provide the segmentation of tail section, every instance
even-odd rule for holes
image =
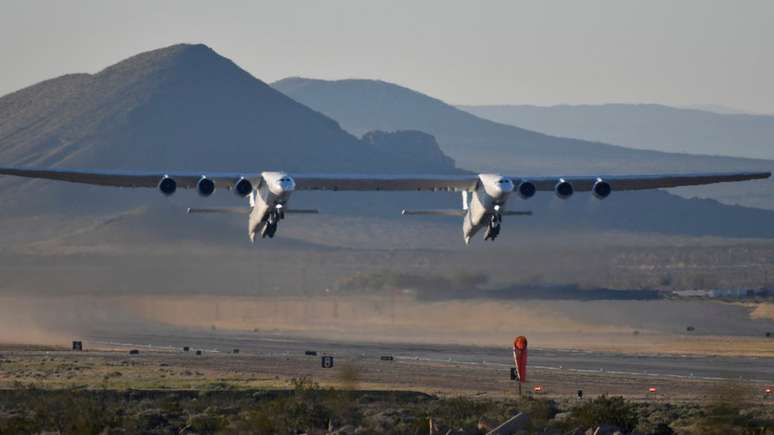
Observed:
[[[228,207],[226,208],[188,208],[186,213],[213,213],[236,214],[249,214],[253,208],[243,207]],[[289,209],[285,208],[282,213],[289,214],[319,214],[319,210],[315,209]]]
[[[437,216],[442,216],[463,217],[467,212],[466,210],[450,209],[421,210],[409,210],[405,209],[400,213],[403,215],[414,215]]]
[[[229,208],[188,208],[187,213],[220,213],[243,214],[249,214],[252,208],[242,207],[231,207]]]

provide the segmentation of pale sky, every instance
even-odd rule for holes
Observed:
[[[288,76],[323,78],[372,78],[398,83],[456,104],[591,104],[609,102],[655,102],[673,105],[718,104],[754,112],[774,113],[774,0],[680,0],[454,1],[450,0],[244,1],[65,1],[3,0],[0,5],[0,95],[40,81],[71,72],[95,72],[132,54],[181,42],[205,43],[267,83]]]

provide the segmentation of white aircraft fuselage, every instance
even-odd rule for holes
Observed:
[[[508,198],[515,188],[510,179],[494,174],[479,174],[480,182],[474,192],[472,192],[470,200],[466,207],[467,211],[464,217],[463,228],[463,237],[467,245],[473,236],[483,228],[488,228],[487,239],[496,237],[499,232],[500,221]],[[468,195],[464,191],[462,195]]]
[[[295,189],[295,183],[292,177],[283,172],[264,172],[261,174],[264,181],[251,195],[250,200],[251,210],[248,222],[248,234],[252,242],[254,240],[256,233],[260,233],[262,237],[272,237],[276,231],[278,221],[284,218],[284,209],[292,193]]]

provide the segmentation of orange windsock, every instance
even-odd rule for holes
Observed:
[[[518,379],[520,383],[526,382],[527,353],[527,338],[524,336],[518,336],[514,341],[513,345],[513,349],[514,361],[517,369]]]

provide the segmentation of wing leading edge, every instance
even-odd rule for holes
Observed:
[[[212,180],[218,188],[231,188],[241,179],[248,179],[255,187],[260,186],[262,179],[261,173],[246,173],[168,172],[98,171],[89,170],[0,167],[0,175],[6,175],[105,186],[141,188],[155,188],[164,177],[174,178],[179,188],[195,188],[202,176]],[[294,178],[296,190],[363,191],[474,191],[480,181],[478,175],[369,175],[347,174],[290,174]],[[613,191],[655,189],[763,179],[770,178],[771,172],[735,172],[727,173],[670,174],[595,176],[572,176],[508,177],[516,184],[527,181],[535,185],[537,191],[551,191],[561,179],[572,183],[576,191],[591,191],[596,181],[603,180],[611,185]]]
[[[248,179],[252,182],[261,180],[260,174],[216,173],[171,172],[167,173],[159,172],[117,171],[98,171],[74,169],[54,169],[32,168],[0,167],[0,175],[8,175],[31,178],[56,180],[69,182],[103,186],[138,188],[155,188],[164,177],[174,178],[179,188],[196,188],[198,181],[203,177],[213,180],[217,188],[230,188],[242,178]]]
[[[591,191],[596,182],[602,180],[610,184],[613,192],[622,191],[641,190],[703,185],[727,182],[734,182],[765,179],[771,178],[771,172],[740,172],[724,173],[671,174],[633,175],[591,176],[570,176],[564,177],[558,176],[548,177],[544,176],[538,177],[508,177],[516,184],[528,181],[535,185],[537,191],[553,191],[560,180],[564,180],[572,184],[576,191],[585,192]]]

